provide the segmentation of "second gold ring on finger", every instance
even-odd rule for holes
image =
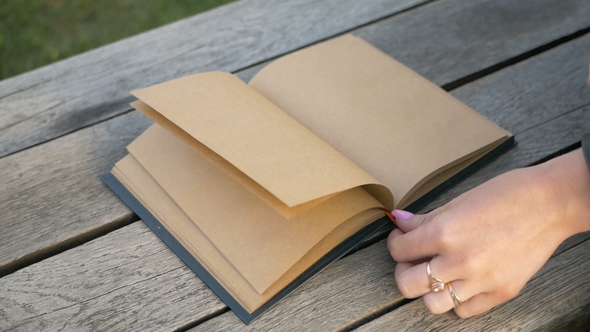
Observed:
[[[450,282],[446,284],[450,295],[453,301],[455,307],[459,307],[463,302],[464,301],[461,301],[454,291],[453,286],[452,288],[451,282]]]

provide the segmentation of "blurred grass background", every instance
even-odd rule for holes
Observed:
[[[0,0],[0,79],[4,79],[126,37],[233,1],[232,0],[30,0]]]

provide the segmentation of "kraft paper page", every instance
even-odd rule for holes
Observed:
[[[287,219],[290,219],[300,214],[334,196],[332,195],[325,196],[293,207],[288,206],[237,168],[210,149],[195,139],[179,127],[153,109],[138,99],[137,101],[131,103],[131,106],[138,110],[198,152],[198,153],[246,188]]]
[[[478,149],[509,138],[510,134],[460,102],[441,89],[358,37],[348,35],[301,50],[278,59],[264,68],[251,80],[250,85],[272,102],[391,190],[397,206],[404,203],[402,199],[418,189],[416,184],[438,172],[452,167],[477,154]]]
[[[167,229],[200,262],[247,311],[252,312],[264,304],[323,256],[332,248],[360,229],[369,222],[381,215],[380,211],[374,209],[365,211],[360,213],[344,223],[332,232],[311,250],[284,275],[263,294],[259,294],[225,259],[208,240],[198,228],[131,155],[129,155],[117,163],[112,173],[134,194]]]
[[[382,187],[380,200],[385,206],[392,207],[393,198],[388,190],[382,186],[370,175],[323,141],[239,79],[228,73],[212,72],[184,77],[132,92],[131,93],[204,145],[226,160],[290,207],[312,201],[316,199],[363,185],[372,184]]]
[[[264,292],[298,261],[308,251],[341,223],[362,211],[383,206],[360,187],[343,192],[314,207],[294,218],[288,220],[180,140],[157,125],[153,125],[128,147],[130,153],[200,229],[224,256],[259,293]]]

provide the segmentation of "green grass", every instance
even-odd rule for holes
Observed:
[[[7,78],[18,74],[138,33],[212,8],[233,0],[63,0],[0,0],[0,79]]]

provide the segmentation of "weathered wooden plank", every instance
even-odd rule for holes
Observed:
[[[77,238],[91,236],[117,226],[131,217],[131,212],[100,180],[100,176],[108,171],[114,164],[126,154],[125,146],[138,136],[152,122],[137,112],[134,112],[34,148],[0,159],[0,218],[4,227],[0,235],[0,276],[10,272],[27,261],[52,251],[59,251],[61,246],[66,246]]]
[[[186,74],[213,69],[234,71],[399,11],[424,2],[417,0],[394,1],[378,0],[361,4],[351,1],[334,6],[327,2],[304,1],[284,3],[271,3],[253,0],[234,4],[106,47],[46,68],[0,83],[0,91],[5,91],[0,98],[0,108],[8,111],[0,114],[0,123],[6,123],[0,130],[0,156],[10,153],[96,122],[127,110],[129,90]],[[388,22],[392,33],[370,41],[440,84],[446,84],[486,68],[589,26],[586,18],[590,13],[590,7],[584,0],[542,0],[533,11],[529,3],[505,1],[471,3],[460,0],[436,2],[429,11],[406,14]],[[359,33],[362,37],[374,35],[374,31],[368,29]],[[415,61],[417,51],[426,61]],[[451,58],[469,59],[459,64]],[[482,16],[478,22],[473,22],[470,17]],[[194,35],[208,36],[195,41]],[[463,45],[473,45],[468,50]]]
[[[279,0],[244,0],[135,36],[43,68],[0,82],[0,156],[15,152],[129,110],[129,91],[191,73],[213,70],[235,71],[384,17],[427,1],[423,0],[372,0],[360,2],[352,0],[345,0],[335,3],[331,1],[295,0],[287,2]]]
[[[446,85],[529,51],[550,43],[554,40],[581,30],[587,31],[589,24],[590,6],[585,0],[561,1],[545,0],[538,2],[502,0],[469,1],[453,0],[434,2],[417,10],[404,13],[384,22],[380,25],[371,26],[356,33],[392,56],[441,86]],[[374,33],[379,30],[388,30],[388,34]]]
[[[381,26],[371,26],[357,34],[363,38],[367,36],[370,42],[439,85],[445,85],[506,60],[510,59],[535,48],[548,44],[553,40],[580,30],[588,29],[590,9],[584,0],[560,1],[519,1],[501,0],[469,1],[453,0],[431,3],[428,10],[404,13],[388,21]],[[375,29],[388,31],[388,33],[373,34]]]
[[[536,331],[540,330],[551,331],[567,325],[571,322],[587,316],[590,303],[590,239],[550,260],[526,286],[518,297],[481,315],[465,320],[461,319],[452,312],[438,316],[430,314],[420,301],[415,301],[381,317],[361,327],[357,331],[427,331],[435,329],[439,331]]]
[[[75,239],[95,229],[105,229],[114,220],[125,220],[130,214],[99,180],[99,176],[108,171],[112,165],[124,152],[124,146],[144,128],[147,122],[120,124],[114,123],[121,120],[115,119],[92,129],[86,129],[48,143],[0,160],[0,220],[12,220],[0,235],[0,276],[12,266],[22,265],[26,260],[47,254],[50,247],[61,246],[69,239]],[[531,15],[525,15],[513,34],[508,34],[500,25],[502,17],[496,13],[491,26],[480,26],[481,15],[472,15],[473,24],[489,41],[469,40],[472,44],[463,43],[461,34],[442,34],[438,21],[431,17],[447,17],[445,21],[452,22],[458,15],[455,6],[466,10],[478,2],[482,12],[494,6],[486,1],[451,0],[454,6],[442,6],[443,1],[423,6],[398,17],[394,17],[363,28],[355,32],[395,56],[406,56],[408,64],[439,83],[460,78],[465,69],[461,63],[471,63],[470,72],[480,71],[494,61],[486,55],[491,54],[503,60],[572,32],[580,25],[580,13],[586,13],[590,4],[586,2],[572,1],[542,0],[548,9],[554,1],[562,12],[569,8],[570,19],[562,21],[550,20],[539,20],[538,3],[520,2],[513,4],[521,13],[526,11],[523,5],[527,4]],[[470,94],[475,95],[475,90],[459,96],[477,109],[492,115],[497,108],[505,108],[500,104],[486,109],[486,100],[471,100]],[[448,58],[432,58],[430,53],[421,51],[428,45],[448,45],[449,50],[442,52]],[[123,46],[118,44],[95,51],[105,58],[108,52],[123,51]],[[412,48],[408,40],[402,38],[406,34],[415,38],[416,52],[412,58],[407,55]],[[519,41],[519,47],[496,49],[499,43],[515,44],[510,37]],[[14,79],[22,80],[22,87],[32,84],[32,76],[27,74]],[[461,52],[468,54],[464,59],[453,56],[458,44],[465,49]],[[385,42],[387,36],[394,36],[401,41],[400,47]],[[563,64],[576,75],[581,69],[569,62]],[[448,67],[451,72],[429,69],[439,65]],[[500,1],[497,9],[491,12],[500,13],[507,3]],[[250,68],[242,75],[247,79],[257,68]],[[47,69],[42,69],[38,75],[54,75]],[[557,85],[555,77],[550,75],[546,79]],[[55,65],[64,71],[65,62]],[[576,94],[571,102],[578,103],[579,99]],[[534,33],[534,26],[545,33]],[[63,181],[65,175],[71,177],[71,181]],[[31,179],[35,179],[35,187],[31,189]],[[561,108],[556,107],[550,111],[561,112]],[[504,122],[511,131],[510,123]],[[417,14],[413,21],[411,13]],[[101,129],[104,125],[112,129]],[[579,49],[572,52],[584,53]],[[76,58],[71,61],[83,61]],[[523,45],[529,48],[518,48]],[[540,93],[536,90],[530,93]]]
[[[169,305],[170,297],[182,292],[169,290],[177,286],[184,290],[186,277],[182,264],[162,267],[160,262],[176,259],[171,251],[163,249],[161,258],[153,259],[151,252],[159,251],[163,245],[140,224],[136,223],[83,245],[18,271],[0,279],[0,302],[3,308],[0,314],[3,321],[10,322],[10,327],[23,325],[23,330],[40,326],[49,329],[65,326],[72,327],[85,326],[94,320],[103,321],[108,318],[120,326],[134,324],[143,327],[157,322],[162,329],[170,329],[188,325],[225,309],[212,294],[200,304],[195,304],[190,296]],[[393,280],[394,265],[382,241],[345,258],[331,266],[248,327],[265,330],[270,328],[290,329],[313,324],[320,330],[360,324],[376,314],[398,304],[402,300]],[[521,159],[539,159],[574,142],[581,133],[590,129],[590,108],[571,105],[573,110],[566,108],[558,111],[562,114],[519,135],[520,145],[499,158],[488,167],[480,170],[477,174],[498,170],[508,170]],[[199,326],[198,329],[242,329],[245,325],[232,313],[226,313]],[[126,269],[127,263],[154,269],[162,277],[147,279],[140,289],[134,286],[142,270],[135,272],[135,268]],[[515,66],[496,74],[505,76],[501,81],[488,80],[490,92],[498,84],[506,84],[516,79],[508,71],[520,75]],[[46,303],[61,303],[61,298],[70,298],[77,291],[90,294],[90,299],[81,293],[76,299],[80,304],[57,306],[53,311]],[[546,57],[553,59],[553,63],[565,65],[559,49],[529,61],[544,61]],[[101,276],[111,270],[123,269],[115,281],[102,281]],[[133,308],[140,312],[145,305],[150,315],[135,316],[125,310]],[[101,260],[96,258],[93,253],[109,247],[114,248]],[[174,317],[167,320],[164,316],[182,308],[183,318]],[[141,251],[134,249],[133,238],[147,243]],[[568,241],[562,250],[573,246],[585,238],[577,237]],[[569,85],[571,93],[577,81],[563,80],[556,83]],[[562,47],[583,47],[585,39]],[[46,271],[57,271],[47,280],[42,280]],[[191,287],[203,287],[195,276]],[[164,308],[162,316],[154,313],[152,308]],[[485,94],[488,90],[482,85],[477,93]],[[111,283],[121,284],[114,293]],[[512,112],[512,109],[501,108],[498,112]],[[73,285],[74,290],[58,285]],[[537,98],[545,98],[542,89]],[[29,295],[32,288],[39,295]],[[64,264],[73,264],[69,269],[64,268]],[[465,182],[457,185],[465,190]],[[446,199],[455,193],[448,192]],[[549,78],[536,76],[541,80]],[[133,253],[131,259],[126,253]]]
[[[4,330],[57,330],[62,328],[92,330],[116,330],[131,326],[143,330],[155,326],[160,330],[172,330],[186,325],[194,319],[225,311],[225,307],[195,275],[173,254],[165,247],[143,223],[136,223],[86,244],[0,279],[0,328]],[[338,311],[349,310],[348,305],[361,310],[359,305],[374,297],[392,304],[402,300],[393,281],[394,264],[385,248],[384,243],[380,243],[336,263],[294,294],[295,299],[288,298],[289,304],[281,304],[275,310],[285,309],[303,316],[290,318],[309,324],[309,310],[325,312],[327,305]],[[323,323],[317,328],[349,323],[341,317],[323,317]],[[273,325],[264,324],[264,327],[284,327],[284,315],[274,316]],[[243,324],[230,312],[230,322],[235,322],[234,328],[244,328]],[[208,323],[200,328],[211,326],[216,330],[232,326]],[[317,290],[322,290],[322,298],[318,298]],[[359,287],[364,295],[358,298]]]
[[[144,223],[135,223],[95,240],[0,279],[0,330],[38,331],[79,330],[95,331],[100,330],[171,330],[181,327],[190,320],[224,310],[225,306],[199,278],[153,234]]]

